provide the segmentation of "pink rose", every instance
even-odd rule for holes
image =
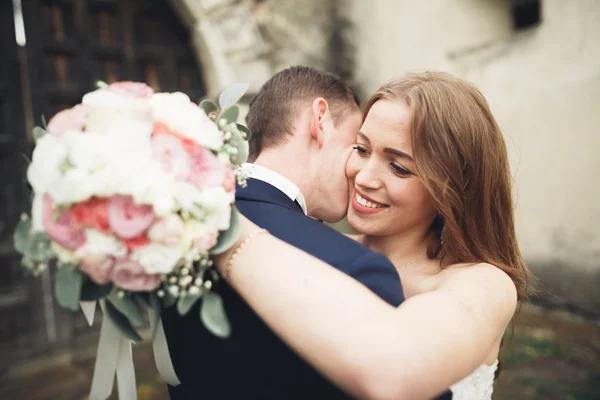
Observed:
[[[208,232],[199,237],[192,240],[192,246],[196,249],[201,253],[206,253],[217,244],[217,240],[220,233],[216,232]]]
[[[139,263],[127,257],[123,257],[116,260],[114,267],[111,272],[110,279],[112,281],[120,288],[131,291],[150,291],[155,289],[160,285],[161,279],[161,274],[147,274]]]
[[[148,205],[136,205],[130,197],[120,196],[116,196],[109,199],[108,206],[108,215],[111,231],[123,239],[130,239],[140,235],[151,225],[155,218],[152,206]]]
[[[195,146],[192,151],[192,164],[191,173],[187,180],[187,182],[191,184],[201,191],[223,185],[227,169],[212,152],[199,146]]]
[[[61,246],[66,249],[73,250],[79,247],[85,243],[85,236],[84,231],[75,224],[72,217],[70,209],[64,208],[59,211],[54,208],[53,200],[50,195],[45,194],[43,200],[42,223],[45,231],[50,238]]]
[[[192,159],[184,147],[180,139],[172,135],[165,133],[159,133],[152,136],[151,141],[153,157],[159,161],[164,171],[171,173],[177,180],[184,181],[189,177],[192,169]]]
[[[153,224],[148,233],[148,236],[151,241],[161,243],[168,246],[177,246],[181,241],[184,231],[184,224],[181,218],[175,214],[171,214]]]
[[[89,110],[88,105],[78,104],[72,108],[61,111],[54,116],[48,123],[47,130],[51,135],[59,136],[69,130],[73,130],[82,131],[85,124],[85,119]]]
[[[231,169],[227,169],[223,185],[224,189],[228,192],[232,192],[235,190],[236,184],[236,179],[234,173]]]
[[[122,82],[116,82],[109,85],[108,89],[114,92],[125,95],[137,98],[147,98],[151,97],[154,93],[153,89],[146,84],[139,82],[124,81]]]
[[[89,278],[98,284],[102,285],[110,282],[110,275],[115,263],[114,257],[104,254],[98,254],[86,253],[81,257],[80,268],[83,272],[87,274]]]
[[[71,210],[73,220],[79,227],[90,227],[105,233],[109,232],[110,228],[108,217],[108,203],[106,199],[94,197],[74,205]]]

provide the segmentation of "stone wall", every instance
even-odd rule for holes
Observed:
[[[539,26],[523,30],[514,28],[513,5],[531,0],[440,0],[430,1],[398,0],[340,0],[330,1],[308,0],[172,0],[192,31],[209,90],[212,95],[234,81],[250,81],[252,93],[275,72],[290,65],[303,64],[337,72],[351,81],[360,95],[364,96],[392,77],[408,71],[431,69],[446,70],[473,82],[482,90],[506,136],[516,185],[518,236],[524,255],[540,280],[540,298],[544,301],[569,305],[593,313],[600,313],[600,199],[596,176],[600,171],[600,159],[594,152],[600,148],[600,111],[600,2],[593,0],[542,0],[542,17]]]

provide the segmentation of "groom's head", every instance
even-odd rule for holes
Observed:
[[[251,161],[267,159],[273,164],[282,166],[294,163],[291,167],[302,173],[295,182],[301,189],[307,201],[309,214],[314,217],[330,222],[338,221],[346,215],[348,199],[348,183],[345,173],[345,165],[359,129],[362,119],[355,95],[347,84],[338,76],[307,67],[292,67],[278,73],[266,82],[252,101],[246,119],[248,127],[252,133],[249,143]]]

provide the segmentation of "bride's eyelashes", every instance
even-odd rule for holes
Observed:
[[[398,164],[392,163],[390,163],[390,166],[393,172],[397,175],[404,178],[409,176],[414,175],[412,172],[406,169]]]
[[[368,151],[363,147],[360,145],[357,144],[352,147],[352,148],[357,151],[358,155],[361,156],[366,156],[368,155]]]
[[[392,162],[389,164],[393,173],[398,176],[404,178],[414,175],[411,171],[396,163]],[[357,144],[352,147],[357,152],[360,157],[366,157],[369,155],[369,151],[361,145]]]

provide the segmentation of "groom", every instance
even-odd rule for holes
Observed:
[[[349,198],[345,166],[362,121],[361,114],[351,89],[339,77],[307,67],[294,67],[276,74],[263,87],[250,104],[247,121],[252,134],[250,141],[250,158],[254,163],[244,165],[250,176],[247,188],[237,188],[236,204],[241,213],[279,238],[313,255],[358,280],[390,304],[397,306],[404,300],[399,277],[393,265],[383,256],[373,252],[318,221],[337,222],[346,215]],[[230,338],[223,340],[214,336],[204,328],[198,317],[198,306],[184,318],[178,317],[176,311],[171,309],[162,314],[170,352],[176,372],[182,384],[168,389],[172,400],[211,399],[344,399],[350,398],[324,378],[299,357],[268,328],[254,312],[225,282],[221,281],[215,288],[222,296],[232,330]]]

